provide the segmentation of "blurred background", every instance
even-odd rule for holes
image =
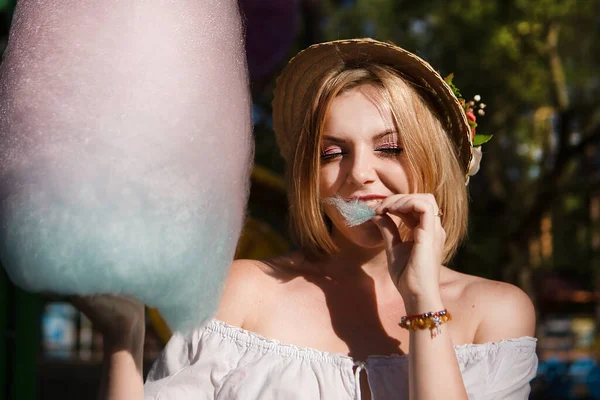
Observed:
[[[310,44],[326,40],[367,36],[395,43],[425,58],[444,75],[455,73],[454,81],[467,100],[478,94],[486,105],[486,116],[478,119],[478,133],[495,134],[494,139],[484,147],[482,171],[470,181],[471,205],[469,238],[450,266],[456,270],[516,284],[529,294],[537,308],[540,365],[537,378],[532,382],[532,399],[600,399],[600,72],[600,0],[239,0],[247,28],[247,53],[251,80],[256,151],[249,208],[249,217],[237,253],[239,257],[260,258],[288,250],[291,246],[287,232],[286,199],[282,180],[283,162],[277,151],[272,130],[270,105],[275,77],[291,56]],[[88,320],[62,298],[26,293],[11,284],[0,267],[0,399],[42,399],[93,398],[100,375],[102,340]],[[147,310],[146,371],[170,336],[169,328],[154,310]],[[6,47],[15,0],[0,0],[0,52]]]

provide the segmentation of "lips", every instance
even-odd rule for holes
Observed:
[[[375,194],[368,194],[370,195],[354,196],[351,197],[347,200],[352,201],[359,201],[363,202],[368,206],[371,208],[375,208],[381,204],[381,203],[387,196]]]
[[[372,200],[382,200],[386,198],[387,196],[380,195],[376,194],[368,194],[370,195],[356,196],[350,197],[353,199],[357,199],[365,201]]]

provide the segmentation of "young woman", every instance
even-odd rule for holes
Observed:
[[[274,125],[280,150],[286,162],[292,229],[299,251],[266,261],[240,260],[233,262],[216,319],[186,336],[175,335],[153,367],[145,386],[146,399],[526,399],[537,365],[534,334],[535,318],[531,301],[522,291],[511,285],[462,274],[445,267],[465,235],[467,224],[467,177],[473,162],[472,132],[462,103],[438,74],[426,62],[396,46],[368,39],[328,42],[308,48],[292,59],[278,80],[273,105]],[[77,302],[106,333],[106,395],[112,398],[142,398],[141,362],[143,306],[133,301],[103,296]],[[366,205],[376,216],[354,227],[335,204]]]

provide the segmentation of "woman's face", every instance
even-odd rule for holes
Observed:
[[[385,198],[393,194],[410,193],[410,186],[408,165],[399,136],[395,129],[390,111],[374,88],[366,84],[344,92],[333,100],[325,123],[321,146],[320,192],[322,200],[330,197],[339,196],[346,199],[360,198],[367,201],[370,206],[375,207]],[[347,227],[344,219],[333,205],[325,205],[324,210],[333,223],[332,237],[335,242],[340,235],[362,247],[380,247],[383,243],[379,230],[372,221],[355,227]],[[400,223],[399,219],[395,218],[396,222]]]

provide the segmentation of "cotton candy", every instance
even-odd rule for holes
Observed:
[[[247,198],[252,149],[247,72],[240,19],[236,1],[214,0],[193,1],[141,0],[59,0],[49,1],[19,0],[0,74],[0,260],[14,283],[27,290],[85,295],[101,293],[128,294],[158,308],[173,329],[185,331],[211,318],[217,306],[222,285],[241,230]]]
[[[346,200],[337,196],[326,199],[325,202],[329,204],[334,205],[345,219],[348,226],[352,227],[360,225],[372,219],[376,214],[372,208],[368,206],[366,202],[359,199]]]

